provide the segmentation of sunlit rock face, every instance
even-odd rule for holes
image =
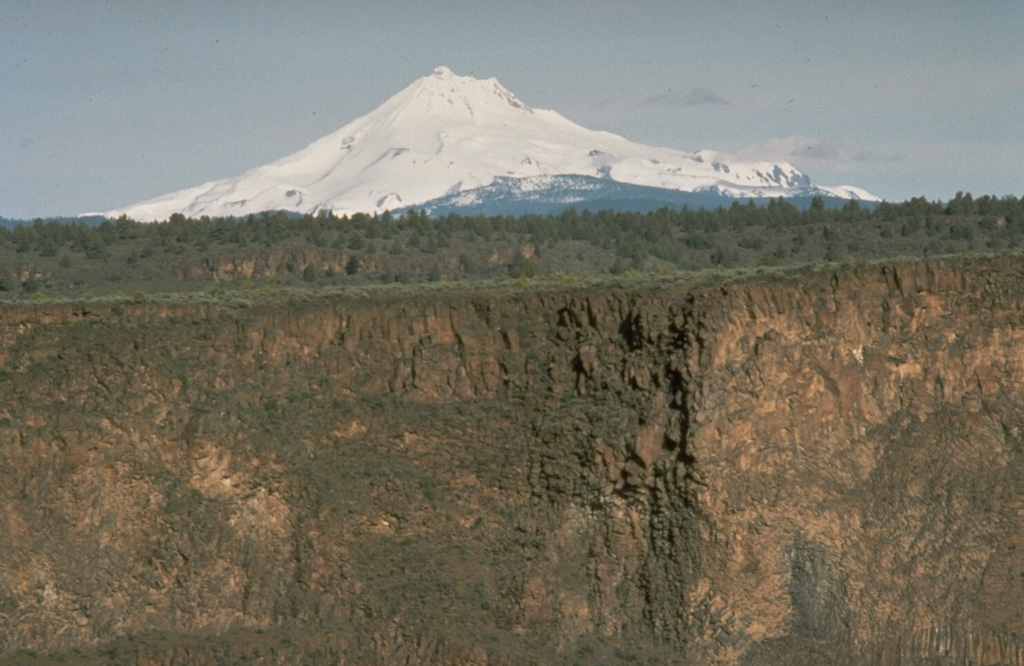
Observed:
[[[18,306],[0,311],[0,658],[76,658],[82,663],[205,663],[262,659],[269,663],[612,663],[623,660],[725,664],[849,663],[853,664],[1020,663],[1024,606],[1024,480],[1021,437],[1024,340],[1019,299],[1024,287],[1019,258],[923,262],[757,274],[730,282],[397,295],[256,305],[246,309],[208,305]]]

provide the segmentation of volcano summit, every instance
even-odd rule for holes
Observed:
[[[734,199],[822,197],[874,201],[879,199],[855,186],[819,187],[789,163],[721,162],[714,151],[687,152],[635,143],[614,134],[582,128],[554,111],[530,108],[493,78],[484,80],[458,75],[440,66],[429,76],[419,79],[369,113],[291,155],[236,176],[188,188],[105,213],[109,217],[126,216],[148,221],[165,219],[175,212],[191,216],[239,216],[273,209],[310,213],[326,208],[339,215],[421,207],[431,213],[466,209],[488,213],[507,213],[525,203],[600,208],[608,201],[654,201],[668,205],[700,205]]]

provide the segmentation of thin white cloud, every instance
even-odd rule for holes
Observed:
[[[724,105],[728,104],[727,100],[712,90],[701,87],[696,87],[684,93],[671,90],[648,98],[642,102],[642,106],[657,106],[666,108],[689,107],[709,105]]]
[[[899,153],[880,153],[853,146],[846,142],[829,138],[811,138],[792,136],[772,138],[741,150],[735,157],[743,160],[758,161],[808,163],[840,171],[849,171],[870,163],[899,161],[905,157]]]

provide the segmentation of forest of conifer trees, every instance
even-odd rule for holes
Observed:
[[[430,217],[418,210],[399,214],[336,216],[325,211],[304,215],[276,211],[239,218],[189,218],[177,213],[164,222],[144,223],[123,217],[99,222],[44,220],[0,226],[0,299],[132,292],[179,291],[272,283],[298,286],[522,279],[554,275],[571,276],[784,266],[828,262],[859,262],[890,258],[1018,251],[1024,238],[1024,202],[1013,195],[999,198],[959,193],[945,204],[918,197],[902,203],[882,203],[869,207],[852,200],[840,208],[829,208],[819,199],[802,211],[781,198],[762,205],[741,201],[714,210],[662,209],[647,213],[566,210],[552,215]]]

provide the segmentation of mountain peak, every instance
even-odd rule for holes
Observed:
[[[788,164],[721,162],[713,151],[693,153],[635,143],[614,134],[582,128],[554,111],[530,108],[497,81],[458,75],[442,65],[397,93],[373,111],[291,155],[236,176],[189,188],[107,213],[110,218],[125,214],[140,220],[161,220],[177,212],[192,216],[237,216],[277,209],[306,213],[327,209],[339,214],[372,213],[419,206],[439,198],[520,179],[531,187],[549,177],[568,176],[682,192],[716,192],[727,198],[807,197],[819,193],[847,198],[874,199],[862,190],[815,187],[806,176]]]
[[[496,78],[482,79],[456,74],[446,66],[436,67],[431,76],[424,77],[416,81],[393,99],[406,106],[415,106],[415,100],[426,103],[428,112],[456,111],[468,113],[471,118],[480,120],[479,114],[493,114],[497,112],[507,112],[509,107],[520,112],[532,113],[533,110],[500,84]],[[445,104],[452,108],[445,109]]]

